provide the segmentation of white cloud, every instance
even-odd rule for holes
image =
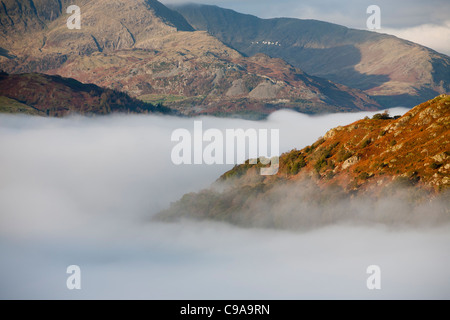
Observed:
[[[389,34],[394,35],[400,38],[408,40],[425,46],[433,49],[441,53],[445,54],[450,55],[450,19],[441,25],[431,24],[426,24],[409,28],[398,29],[390,28],[382,28],[380,32]]]

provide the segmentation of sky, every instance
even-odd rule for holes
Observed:
[[[229,166],[176,166],[171,163],[171,133],[178,128],[192,129],[196,119],[154,116],[114,116],[90,118],[72,117],[63,119],[0,115],[0,257],[0,299],[265,299],[350,298],[359,299],[418,298],[450,298],[450,257],[447,252],[450,241],[449,224],[443,224],[437,227],[415,228],[404,227],[396,228],[376,224],[366,225],[336,224],[304,232],[240,228],[222,223],[182,221],[168,224],[150,221],[150,217],[188,192],[197,192],[213,183]],[[330,128],[350,123],[372,113],[334,114],[314,117],[287,111],[280,111],[271,115],[267,121],[256,122],[234,119],[201,118],[205,128],[255,128],[280,129],[280,152],[303,147],[315,141]],[[367,266],[378,265],[381,269],[381,291],[367,290]],[[77,264],[81,270],[81,290],[67,290],[67,268]],[[397,214],[406,208],[400,203],[394,203],[389,212]],[[407,109],[397,109],[391,114],[403,114]]]
[[[381,10],[381,29],[377,32],[388,33],[424,45],[442,53],[450,55],[450,0],[431,0],[427,1],[413,0],[344,0],[340,1],[330,0],[209,0],[161,0],[166,4],[184,3],[188,2],[214,5],[235,10],[242,13],[252,14],[262,18],[287,17],[321,20],[359,29],[366,29],[366,22],[369,16],[366,12],[369,5],[378,5]]]

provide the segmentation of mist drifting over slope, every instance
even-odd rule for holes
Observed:
[[[149,222],[151,217],[187,192],[195,192],[207,187],[231,166],[208,166],[204,165],[176,166],[171,163],[171,132],[179,127],[192,130],[194,119],[148,116],[113,116],[109,117],[54,119],[0,115],[0,254],[4,257],[0,266],[0,298],[73,298],[224,299],[375,298],[450,298],[449,225],[434,228],[392,229],[381,226],[336,225],[301,233],[294,232],[239,228],[220,223],[183,221],[171,224]],[[305,147],[334,126],[347,124],[364,117],[366,113],[312,117],[285,111],[274,113],[265,123],[231,119],[202,118],[205,128],[280,128],[280,152]],[[66,287],[66,267],[73,264],[80,265],[82,272],[82,291],[69,291]],[[382,291],[369,291],[366,286],[366,267],[374,264],[382,267]]]

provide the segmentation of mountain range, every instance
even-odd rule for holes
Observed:
[[[57,75],[100,87],[126,93],[131,97],[154,105],[162,104],[184,115],[203,115],[236,116],[259,119],[276,110],[286,108],[306,113],[343,112],[380,109],[399,105],[410,106],[449,91],[450,76],[449,57],[419,45],[387,35],[352,29],[320,21],[293,19],[262,19],[213,6],[197,5],[186,5],[169,8],[155,0],[78,0],[81,13],[81,29],[69,29],[66,23],[69,16],[65,9],[74,2],[66,0],[3,0],[0,9],[0,69],[9,74],[38,74]],[[66,104],[68,99],[55,103]]]
[[[240,115],[246,117],[262,117],[280,108],[288,108],[307,113],[370,110],[380,109],[383,105],[370,97],[366,92],[316,76],[310,76],[299,68],[277,57],[261,53],[249,56],[225,44],[207,31],[196,31],[182,15],[154,0],[118,0],[114,1],[98,0],[90,1],[84,0],[76,1],[81,11],[81,30],[69,29],[66,24],[69,15],[65,11],[72,2],[64,0],[4,0],[0,9],[0,69],[10,74],[29,73],[42,73],[76,79],[81,82],[124,92],[133,97],[154,104],[162,103],[187,115],[211,114],[216,115]]]

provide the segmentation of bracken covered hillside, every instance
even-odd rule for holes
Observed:
[[[398,119],[393,119],[381,113],[372,119],[365,119],[344,127],[338,127],[326,133],[324,137],[311,146],[299,151],[292,151],[282,156],[279,175],[290,179],[294,179],[305,174],[311,174],[319,179],[319,183],[325,185],[335,183],[349,190],[365,191],[375,189],[397,179],[402,179],[406,182],[412,183],[429,190],[442,191],[450,186],[450,95],[442,95],[416,107]]]
[[[450,217],[448,193],[450,184],[450,95],[441,95],[434,99],[415,107],[403,116],[391,118],[388,114],[378,114],[372,119],[364,119],[349,125],[333,129],[311,146],[283,154],[280,158],[279,174],[272,176],[260,176],[260,165],[243,164],[236,167],[223,175],[211,188],[195,194],[188,194],[157,217],[165,220],[183,217],[208,218],[249,226],[290,227],[292,223],[303,227],[314,221],[318,223],[333,223],[341,219],[368,220],[385,223],[390,221],[409,222],[432,218],[446,219]],[[432,208],[422,206],[431,203],[441,203]],[[399,216],[395,211],[401,211],[403,215]]]

